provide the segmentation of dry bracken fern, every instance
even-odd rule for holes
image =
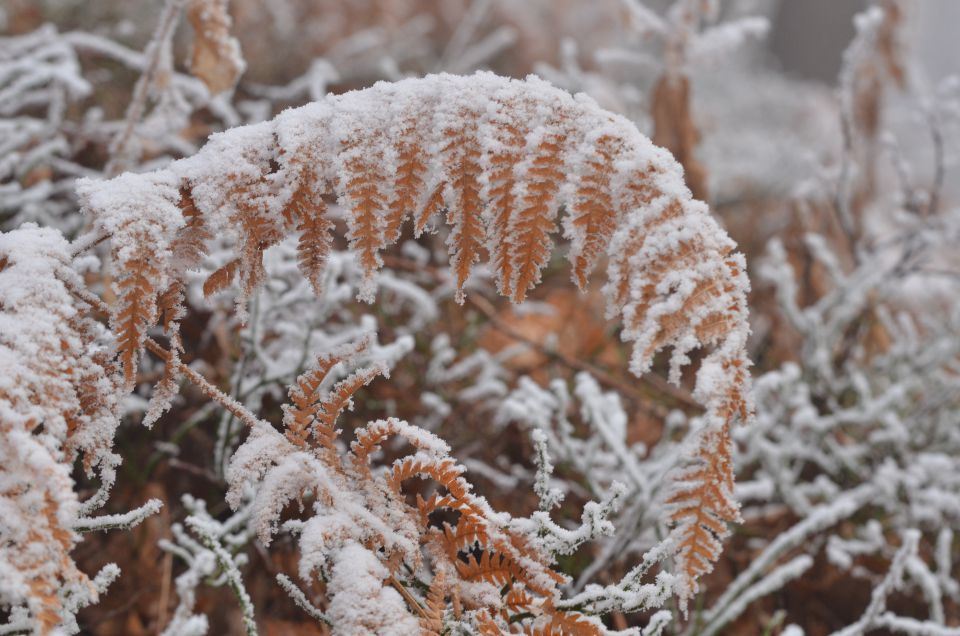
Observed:
[[[435,435],[396,419],[379,420],[358,428],[347,453],[337,447],[339,405],[331,409],[324,437],[305,434],[326,404],[340,404],[354,394],[376,368],[362,368],[327,390],[323,379],[337,367],[356,367],[365,350],[364,346],[343,349],[320,358],[312,369],[300,377],[291,392],[291,405],[285,409],[285,436],[266,426],[257,429],[238,450],[228,475],[235,492],[251,482],[259,482],[256,525],[267,542],[287,501],[314,499],[313,517],[305,523],[301,536],[301,576],[307,580],[316,569],[328,580],[334,580],[344,558],[382,556],[382,585],[386,587],[388,577],[404,595],[405,607],[393,607],[399,625],[414,617],[424,633],[443,633],[448,596],[461,600],[460,611],[473,615],[489,612],[505,621],[540,629],[533,633],[556,633],[564,625],[596,626],[576,613],[555,609],[560,586],[569,579],[552,571],[550,557],[529,544],[529,538],[505,527],[503,521],[463,478],[464,468],[448,455],[449,447]],[[396,438],[406,443],[413,453],[397,458],[385,471],[373,471],[370,462],[373,455]],[[369,616],[342,616],[334,633],[358,633],[375,628]],[[407,588],[424,573],[424,549],[434,574],[425,599],[419,601]],[[440,491],[426,500],[418,495],[412,504],[406,486],[414,478],[430,481]],[[431,516],[443,510],[456,511],[456,521],[439,524]],[[342,602],[337,595],[352,593],[333,585],[327,589],[332,607]],[[601,633],[593,630],[569,632],[586,634]]]
[[[460,301],[474,264],[486,258],[491,262],[501,292],[518,301],[537,283],[550,258],[554,233],[568,239],[574,281],[583,288],[600,259],[608,256],[608,281],[604,288],[609,316],[622,322],[622,338],[634,344],[629,368],[638,375],[649,371],[657,351],[671,349],[671,379],[677,381],[692,349],[708,348],[697,375],[695,396],[706,408],[700,446],[671,501],[683,598],[696,591],[696,579],[716,560],[727,523],[739,515],[732,499],[728,428],[737,420],[749,417],[746,294],[748,287],[743,258],[703,204],[691,197],[679,165],[626,120],[603,110],[586,96],[572,96],[532,77],[520,82],[482,73],[469,77],[444,75],[380,84],[284,112],[272,121],[215,135],[199,153],[154,173],[78,185],[83,201],[110,239],[121,275],[113,321],[121,342],[121,361],[128,386],[135,381],[137,356],[146,330],[157,318],[157,295],[184,274],[172,246],[206,241],[198,232],[223,233],[236,239],[237,256],[212,275],[203,288],[212,294],[237,281],[241,304],[263,280],[262,252],[289,235],[299,236],[302,274],[318,289],[333,235],[323,199],[336,198],[344,210],[349,244],[367,275],[360,296],[372,301],[383,248],[396,241],[408,217],[419,233],[433,220],[445,219],[452,275]],[[325,447],[340,407],[315,409],[308,380],[289,411],[288,441],[299,448],[312,436]],[[395,490],[409,469],[458,488],[449,464],[414,456],[417,463],[396,466],[390,485]],[[507,543],[496,548],[511,558],[522,556],[523,548]],[[343,388],[342,398],[370,378],[361,375]],[[456,495],[454,507],[474,504]]]
[[[113,436],[119,421],[118,409],[119,379],[115,374],[101,326],[86,315],[86,305],[73,296],[68,283],[79,289],[80,278],[69,269],[69,246],[57,231],[26,226],[0,236],[0,391],[0,503],[4,512],[0,521],[0,561],[5,579],[0,587],[0,604],[6,607],[25,606],[30,614],[37,634],[48,634],[70,613],[66,597],[96,599],[96,591],[90,579],[78,569],[70,555],[79,538],[73,526],[84,511],[101,505],[114,479],[118,458],[112,451]],[[85,502],[78,501],[71,475],[74,461],[80,456],[87,476],[100,475],[101,491]]]

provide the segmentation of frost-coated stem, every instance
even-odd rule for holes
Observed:
[[[252,427],[257,425],[260,420],[236,400],[225,394],[206,380],[203,376],[180,361],[178,365],[179,370],[209,398],[216,401],[246,424]],[[158,356],[166,362],[170,362],[170,353],[149,337],[145,341],[146,348]]]
[[[834,636],[857,636],[864,633],[878,624],[881,615],[890,616],[885,612],[887,600],[890,594],[901,586],[905,568],[910,557],[916,554],[920,535],[918,530],[913,529],[904,533],[903,544],[894,557],[888,573],[882,582],[873,589],[870,603],[858,621],[841,630],[834,632]],[[936,633],[925,631],[921,633]]]
[[[779,535],[729,586],[704,617],[704,623],[709,625],[719,616],[769,567],[784,553],[801,545],[806,538],[833,525],[852,514],[867,503],[877,495],[878,489],[874,484],[868,483],[846,493],[831,503],[815,507],[807,517]]]
[[[330,625],[330,620],[321,610],[312,604],[301,589],[288,577],[282,573],[276,575],[276,579],[281,588],[288,594],[298,607],[302,609],[311,617],[320,622]]]
[[[248,636],[258,636],[257,626],[254,617],[254,606],[243,584],[241,575],[232,555],[227,552],[207,526],[204,521],[195,517],[188,517],[186,521],[199,536],[206,547],[213,552],[226,578],[228,584],[237,596],[243,615],[243,620]]]
[[[185,4],[185,0],[166,0],[159,22],[145,53],[147,61],[145,68],[136,85],[125,115],[123,129],[114,140],[109,149],[110,158],[105,169],[106,176],[114,176],[124,171],[130,160],[129,151],[129,144],[135,128],[142,118],[146,105],[148,93],[154,82],[160,63],[160,59],[172,36],[179,17]]]
[[[782,588],[790,581],[802,576],[813,564],[813,559],[808,555],[800,555],[787,563],[776,568],[760,581],[749,588],[714,618],[712,622],[704,627],[701,636],[713,636],[742,614],[751,603]]]
[[[115,529],[129,529],[138,525],[148,517],[159,512],[164,504],[158,499],[152,499],[141,506],[125,513],[99,516],[95,517],[80,517],[73,525],[74,530],[82,533],[96,531],[103,531]]]
[[[669,610],[658,610],[650,619],[647,625],[641,633],[641,636],[660,636],[668,625],[673,621],[673,613]]]

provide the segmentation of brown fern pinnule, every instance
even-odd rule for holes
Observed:
[[[511,225],[510,262],[514,281],[512,285],[513,300],[518,303],[524,301],[527,291],[539,283],[541,270],[548,263],[553,246],[549,235],[556,232],[557,194],[566,177],[564,170],[563,145],[567,135],[560,120],[546,123],[542,139],[536,144],[530,164],[522,174],[520,179],[525,185],[525,191],[519,200],[520,208]]]
[[[457,299],[461,304],[464,300],[463,288],[474,265],[480,258],[485,236],[482,220],[483,203],[480,197],[482,168],[480,164],[481,152],[478,136],[477,114],[463,111],[460,115],[465,123],[462,127],[449,127],[442,132],[446,142],[440,154],[448,164],[447,185],[448,193],[445,197],[447,204],[447,223],[452,227],[448,243],[457,290]]]
[[[327,214],[327,205],[323,198],[324,192],[318,185],[317,175],[312,168],[298,165],[297,185],[284,211],[285,221],[299,232],[297,247],[298,266],[304,277],[308,279],[314,292],[319,295],[323,292],[323,276],[327,259],[331,248],[334,224]]]
[[[369,456],[378,449],[385,440],[398,434],[397,420],[384,420],[381,426],[374,427],[369,425],[358,430],[355,434],[355,439],[350,446],[352,454],[358,466],[369,466]]]
[[[306,448],[313,428],[313,424],[320,407],[321,398],[319,394],[320,386],[332,367],[340,361],[339,357],[331,355],[319,359],[312,368],[298,377],[296,383],[289,389],[289,396],[292,406],[285,410],[284,419],[287,438],[299,447]],[[332,442],[332,438],[324,437],[325,441]],[[333,450],[329,445],[327,450]]]
[[[384,232],[387,242],[394,242],[399,239],[403,222],[407,217],[420,211],[425,185],[427,165],[424,159],[425,152],[420,139],[419,123],[413,116],[403,122],[396,147],[397,163],[393,185],[393,197],[389,203]]]
[[[514,98],[497,102],[495,120],[493,126],[493,141],[497,144],[490,154],[490,168],[487,180],[485,196],[488,200],[487,219],[488,250],[491,261],[498,273],[497,285],[501,295],[512,297],[513,266],[512,259],[512,246],[515,240],[512,230],[511,219],[516,206],[515,189],[518,181],[515,171],[523,156],[526,135],[519,117],[524,114],[525,102]]]
[[[351,140],[341,152],[343,163],[340,187],[341,191],[340,203],[347,210],[348,238],[353,249],[357,252],[359,262],[365,273],[364,298],[372,299],[371,281],[374,274],[383,264],[379,252],[386,243],[386,221],[384,213],[388,202],[383,188],[387,177],[383,168],[383,150],[376,145],[379,140],[373,139],[366,143]]]
[[[204,282],[202,288],[205,297],[209,297],[225,290],[230,286],[236,277],[240,267],[240,258],[234,258],[210,274]]]
[[[443,617],[446,606],[445,595],[446,597],[446,584],[445,577],[442,570],[437,572],[430,584],[426,600],[425,615],[419,619],[425,636],[440,636],[444,628],[443,621]]]
[[[157,303],[159,315],[159,323],[167,334],[170,335],[171,331],[176,328],[178,321],[184,316],[184,310],[182,306],[183,301],[184,284],[180,281],[173,281],[167,288],[158,298]]]
[[[641,251],[647,243],[650,237],[650,233],[645,231],[637,231],[630,234],[624,245],[624,249],[612,257],[613,264],[623,271],[628,271],[630,255]],[[647,222],[645,229],[660,227],[669,222],[681,219],[684,212],[679,201],[674,201],[665,205],[662,211]],[[627,305],[631,297],[631,280],[627,277],[621,277],[615,290],[614,303],[623,306]],[[646,312],[649,307],[649,301],[657,298],[656,286],[651,282],[642,291],[643,295],[640,304],[640,310],[635,313],[635,328]],[[657,281],[660,275],[679,263],[664,263],[658,261],[650,266],[655,270],[652,275],[647,277],[650,281]],[[689,248],[689,243],[679,246],[679,250],[683,253],[697,255]]]
[[[566,222],[585,237],[581,245],[577,246],[571,254],[574,280],[581,290],[586,288],[589,274],[601,254],[605,249],[617,227],[619,215],[614,204],[611,183],[612,172],[611,167],[616,151],[616,142],[610,135],[604,135],[597,140],[582,168],[570,206],[570,215]]]
[[[733,487],[733,468],[730,456],[730,442],[729,433],[725,428],[718,432],[707,432],[699,448],[696,460],[697,464],[679,477],[678,489],[666,503],[672,507],[671,522],[685,529],[677,555],[678,560],[686,575],[689,596],[696,591],[695,585],[699,576],[712,570],[712,566],[722,550],[721,540],[729,533],[726,523],[740,520],[739,509],[729,498]]]
[[[161,277],[161,271],[144,250],[135,258],[126,260],[123,272],[115,283],[119,293],[117,300],[119,308],[113,319],[114,329],[117,334],[117,345],[122,365],[126,390],[131,390],[135,384],[138,360],[147,331],[156,321],[157,310],[156,301],[157,288],[154,283]],[[146,237],[136,235],[133,240],[146,242]]]
[[[262,191],[263,183],[239,185],[232,189],[229,196],[236,208],[234,218],[241,229],[241,246],[239,263],[236,271],[240,287],[240,300],[248,298],[263,281],[266,275],[263,263],[263,252],[282,238],[277,222],[269,217],[268,204]]]
[[[206,219],[202,213],[197,207],[190,190],[186,187],[181,187],[180,193],[179,207],[185,222],[184,226],[179,230],[171,244],[172,258],[180,270],[189,270],[198,268],[207,253],[207,244],[213,237],[213,233],[207,225]]]
[[[326,205],[321,198],[317,198],[312,207],[305,210],[298,215],[299,220],[297,228],[300,233],[298,244],[298,264],[301,270],[308,279],[317,294],[322,293],[323,285],[323,274],[330,247],[330,233],[334,226],[333,222],[326,217]]]

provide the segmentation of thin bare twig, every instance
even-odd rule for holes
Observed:
[[[111,144],[109,151],[110,158],[105,168],[105,176],[112,177],[123,172],[130,161],[129,145],[136,127],[143,117],[150,88],[154,83],[160,64],[161,56],[169,45],[169,40],[176,25],[185,4],[185,0],[167,0],[157,26],[145,52],[146,64],[143,72],[135,85],[133,94],[125,115],[123,128]]]
[[[71,257],[75,258],[86,251],[91,249],[109,239],[109,235],[105,234],[97,236],[91,232],[84,234],[72,242]]]
[[[425,610],[416,599],[395,576],[391,575],[387,580],[402,596],[410,607],[416,611],[420,616],[426,618],[427,615]]]

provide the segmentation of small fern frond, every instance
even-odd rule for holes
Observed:
[[[523,191],[518,198],[519,207],[509,227],[511,236],[510,253],[512,280],[511,288],[514,302],[521,302],[525,299],[526,293],[540,282],[540,272],[549,260],[553,245],[550,235],[556,232],[556,218],[558,211],[558,194],[566,178],[564,156],[564,144],[567,134],[561,118],[547,123],[537,130],[532,141],[532,158],[521,167],[518,181],[524,185]]]
[[[494,553],[485,550],[478,555],[469,553],[464,560],[456,560],[455,564],[460,577],[466,581],[475,582],[487,582],[499,587],[503,587],[523,578],[523,573],[520,567],[511,559],[506,554]]]
[[[327,205],[323,198],[325,193],[322,188],[318,187],[316,170],[309,164],[320,162],[312,153],[308,153],[302,164],[295,166],[296,174],[295,180],[296,186],[283,211],[283,216],[287,226],[299,233],[297,244],[297,257],[298,267],[317,295],[322,294],[324,273],[327,259],[332,246],[334,224],[327,214]]]
[[[315,435],[326,435],[333,430],[336,422],[343,410],[350,406],[352,398],[356,392],[384,373],[384,368],[378,365],[357,370],[331,388],[328,394],[319,402],[320,410],[316,416]]]
[[[608,632],[597,619],[591,619],[582,614],[575,612],[556,612],[549,614],[535,622],[533,626],[523,632],[532,636],[602,636]]]
[[[443,622],[444,613],[446,606],[446,583],[444,574],[442,570],[437,572],[430,584],[426,600],[426,606],[424,610],[424,614],[420,619],[420,623],[424,636],[441,636],[444,627]]]
[[[355,433],[355,441],[351,443],[351,451],[357,466],[366,466],[369,462],[369,455],[377,450],[383,442],[392,437],[397,436],[401,437],[417,450],[441,456],[449,452],[449,446],[436,436],[396,418],[390,418],[372,422],[365,426],[358,429]]]
[[[240,258],[234,258],[210,274],[203,283],[202,288],[205,298],[221,292],[229,288],[235,279],[239,271],[240,265]]]
[[[77,601],[96,598],[95,586],[70,557],[78,539],[73,527],[82,510],[101,506],[114,479],[119,459],[111,450],[119,418],[120,375],[114,367],[110,350],[103,347],[104,327],[86,315],[88,309],[73,293],[83,287],[79,276],[70,269],[70,247],[57,231],[25,224],[22,228],[0,235],[0,358],[3,362],[3,380],[0,384],[0,506],[4,514],[1,554],[5,607],[24,606],[29,612],[34,633],[49,634],[71,616],[78,604],[67,604],[65,590],[72,589]],[[71,475],[77,454],[83,454],[83,467],[89,476],[99,467],[102,489],[87,502],[79,502]]]
[[[471,488],[461,476],[465,469],[451,458],[438,458],[418,453],[417,454],[397,460],[392,467],[386,482],[394,492],[399,493],[402,482],[415,477],[424,477],[432,479],[445,487],[453,497],[463,500]]]
[[[336,428],[336,421],[354,393],[382,372],[379,367],[358,370],[326,391],[321,390],[325,379],[337,365],[351,365],[369,346],[369,341],[365,339],[319,358],[312,368],[300,375],[288,392],[291,404],[284,406],[284,423],[287,439],[300,448],[307,448],[311,437],[328,452],[328,458],[336,458],[335,440],[339,432]]]
[[[464,299],[463,288],[476,262],[480,260],[485,241],[485,235],[482,220],[483,201],[480,196],[481,186],[480,180],[483,170],[481,166],[482,155],[479,140],[479,115],[474,104],[468,103],[454,105],[460,109],[450,115],[451,124],[442,131],[444,140],[440,155],[447,167],[445,197],[447,208],[446,220],[451,229],[447,242],[457,289],[457,300],[462,303]]]
[[[288,394],[292,405],[284,408],[284,422],[287,439],[300,448],[306,448],[317,413],[321,408],[319,404],[321,398],[319,394],[320,385],[333,365],[340,361],[336,356],[328,356],[319,359],[312,368],[298,377],[296,383],[289,389]]]

